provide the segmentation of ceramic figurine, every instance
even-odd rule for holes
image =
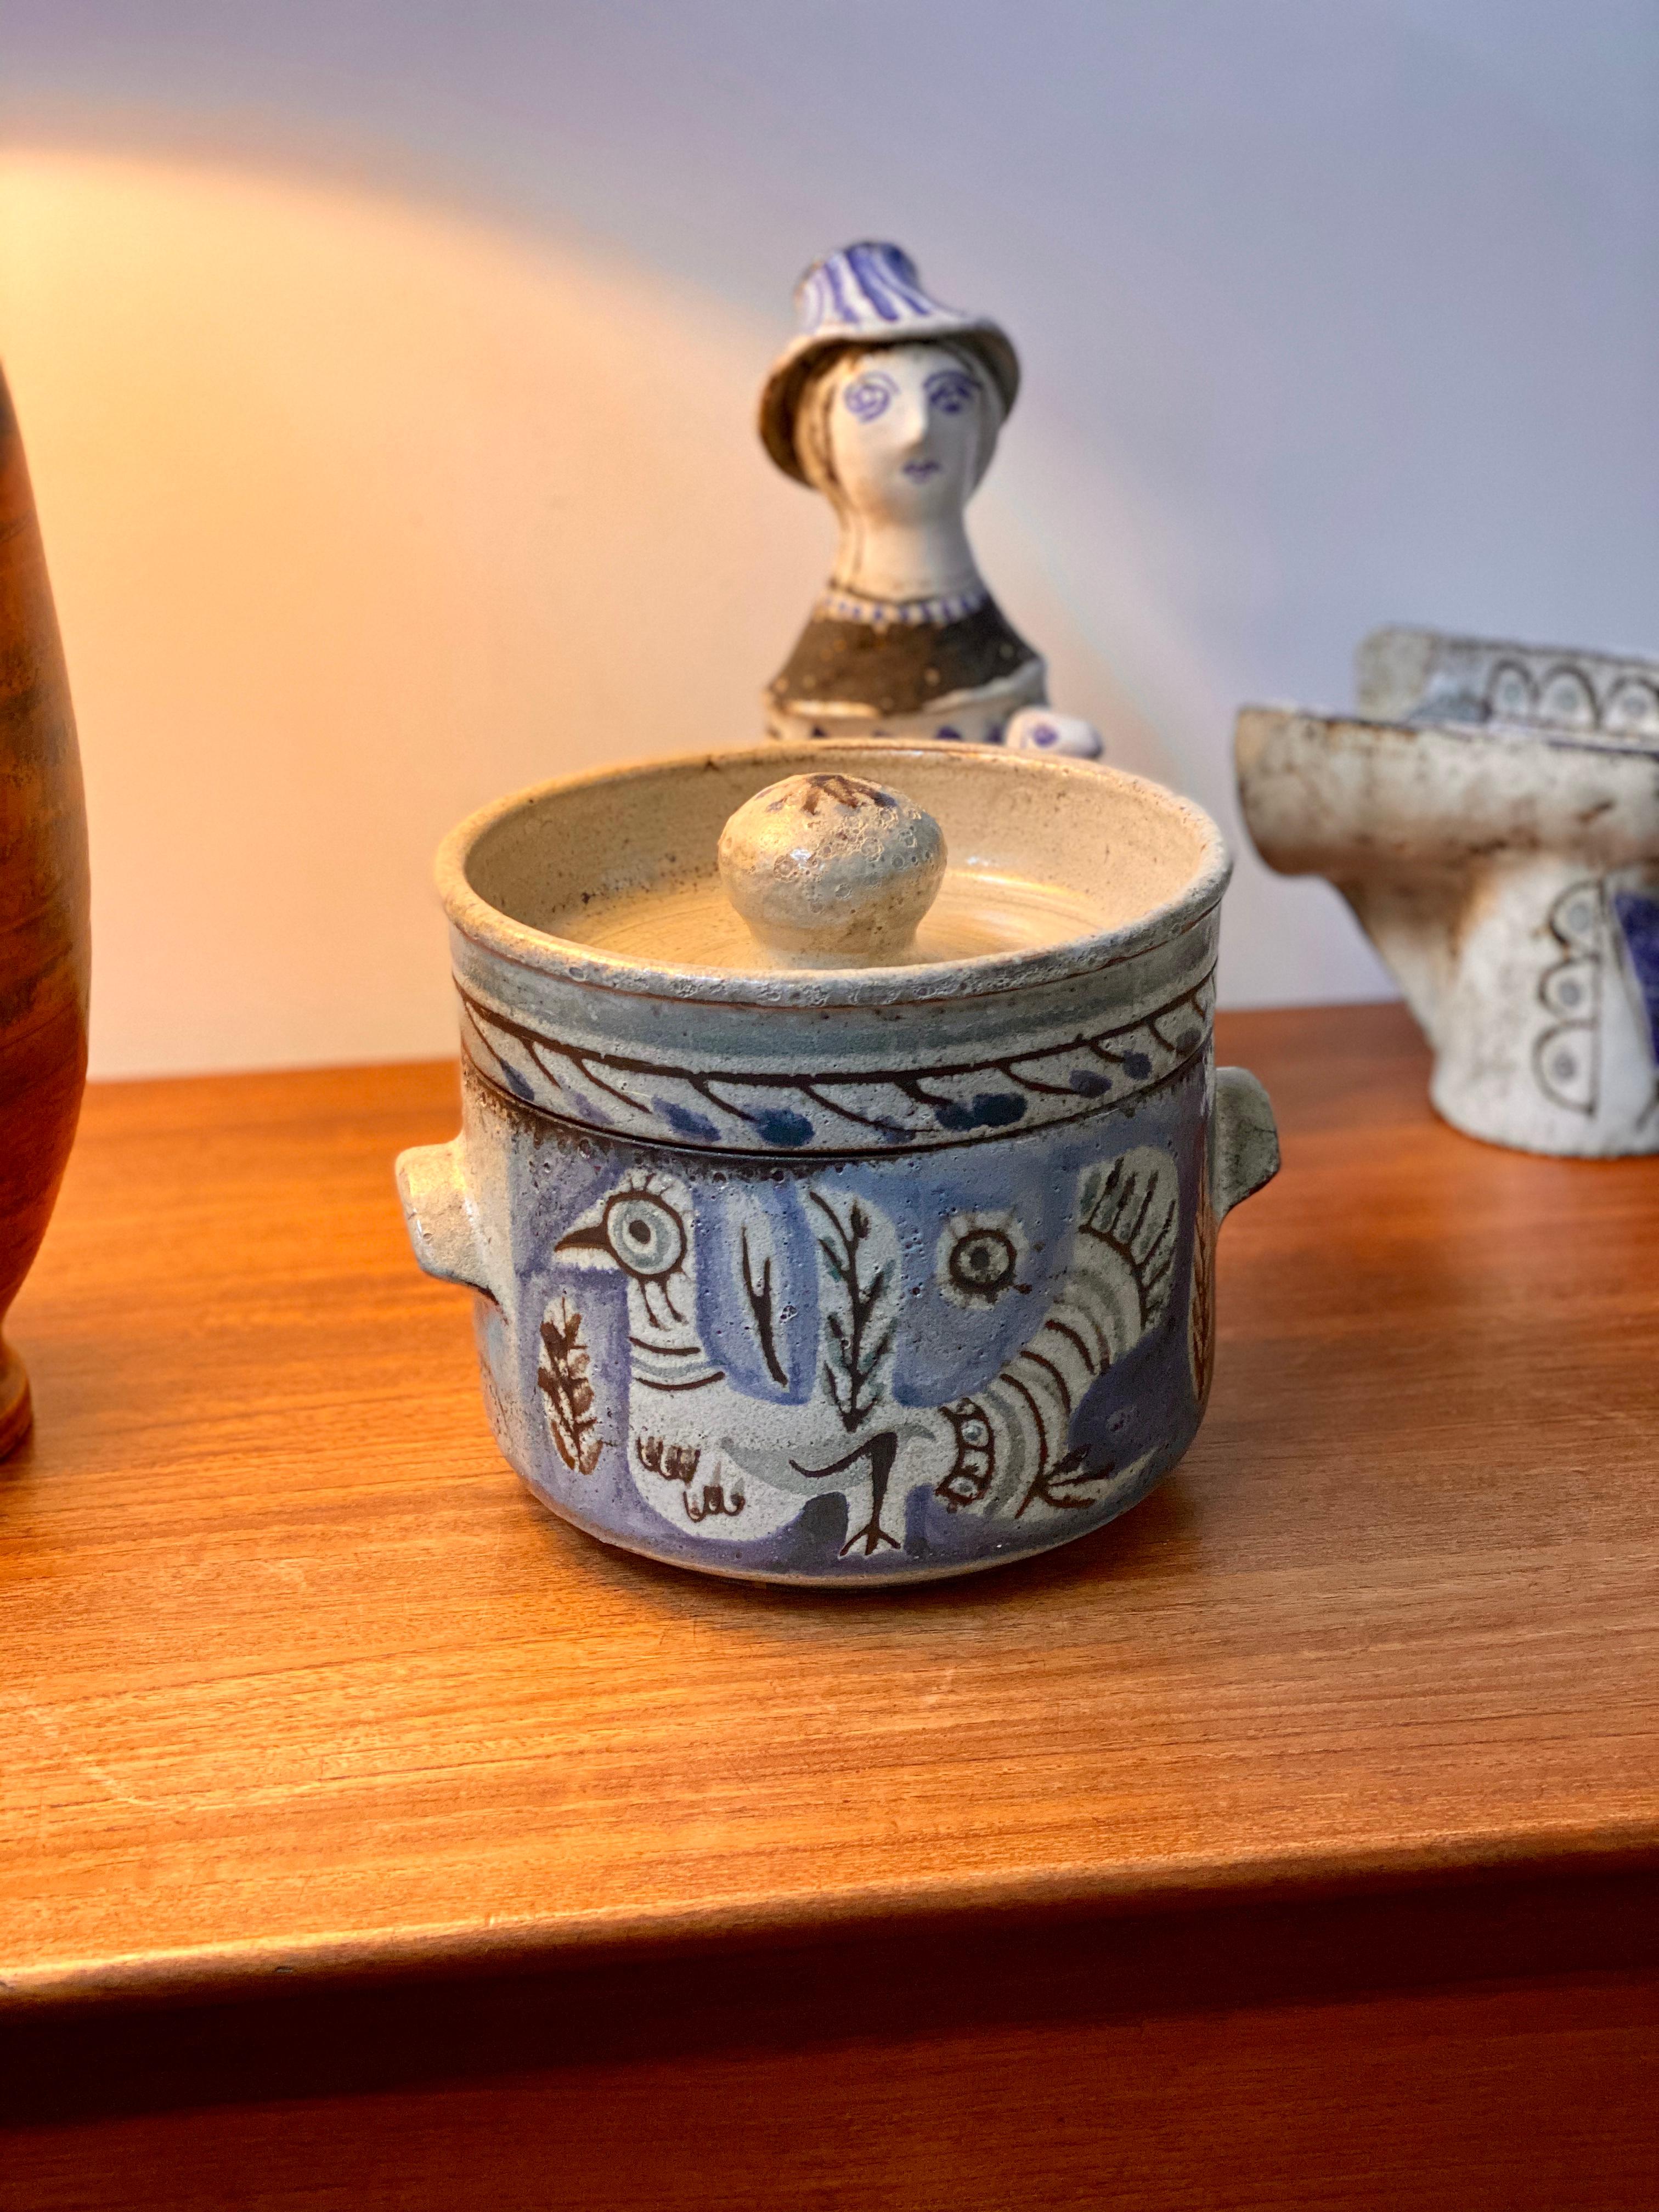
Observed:
[[[1435,1053],[1431,1101],[1446,1121],[1476,1137],[1541,1153],[1597,1157],[1659,1152],[1659,663],[1387,628],[1369,637],[1358,652],[1358,714],[1343,717],[1253,707],[1238,717],[1236,759],[1245,818],[1264,858],[1279,870],[1324,874],[1342,891],[1396,976]]]
[[[1278,1166],[1272,1109],[1254,1077],[1212,1066],[1211,1019],[1219,907],[1231,863],[1209,818],[1162,788],[1103,767],[942,746],[829,740],[570,777],[499,803],[458,829],[439,857],[463,1020],[463,1134],[401,1157],[398,1177],[416,1256],[431,1273],[473,1288],[485,1400],[502,1451],[551,1508],[605,1541],[714,1574],[843,1587],[916,1581],[1012,1561],[1096,1528],[1139,1500],[1183,1453],[1200,1424],[1212,1374],[1216,1225]]]
[[[74,1136],[85,1077],[89,947],[88,855],[80,765],[65,673],[22,447],[3,380],[0,378],[0,1328],[45,1233]],[[18,1445],[31,1425],[30,1397],[22,1364],[0,1337],[0,1455]]]
[[[841,530],[833,574],[787,660],[766,691],[768,734],[786,739],[858,737],[939,738],[1093,758],[1102,746],[1089,724],[1046,709],[1046,664],[1005,617],[981,577],[965,529],[964,508],[988,470],[1020,383],[1018,355],[996,323],[944,307],[924,291],[913,261],[895,244],[865,241],[827,255],[807,271],[796,291],[801,331],[775,362],[761,396],[760,435],[776,465],[830,501]]]

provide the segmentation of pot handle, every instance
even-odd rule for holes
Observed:
[[[419,1266],[434,1277],[468,1287],[499,1301],[492,1282],[479,1213],[465,1178],[465,1138],[459,1135],[447,1144],[405,1149],[396,1160],[396,1177],[407,1229]]]
[[[1256,1076],[1238,1066],[1217,1068],[1209,1140],[1212,1203],[1218,1224],[1236,1205],[1261,1189],[1279,1170],[1281,1162],[1276,1121],[1268,1094]]]

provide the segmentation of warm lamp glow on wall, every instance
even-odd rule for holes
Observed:
[[[94,852],[94,1065],[106,1073],[412,1055],[452,1049],[428,856],[448,823],[499,791],[587,764],[757,736],[760,694],[829,558],[817,503],[779,483],[753,435],[754,393],[777,333],[630,265],[346,186],[203,165],[51,152],[12,155],[0,167],[0,231],[7,240],[3,344],[28,442],[82,729]],[[1076,630],[1032,562],[987,517],[1013,599],[1064,658]],[[1086,704],[1114,734],[1110,687],[1095,681]]]

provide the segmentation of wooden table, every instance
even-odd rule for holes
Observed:
[[[1431,1118],[1416,1036],[1397,1008],[1243,1015],[1223,1022],[1223,1055],[1255,1066],[1279,1104],[1285,1170],[1223,1234],[1219,1370],[1206,1427],[1179,1473],[1123,1522],[1031,1565],[915,1594],[788,1596],[660,1571],[601,1549],[538,1509],[496,1455],[481,1417],[465,1297],[416,1273],[392,1192],[392,1153],[453,1128],[454,1071],[440,1065],[95,1088],[50,1241],[12,1324],[36,1383],[36,1439],[0,1471],[0,2203],[6,2207],[1650,2207],[1659,2200],[1659,1161],[1571,1165],[1482,1147]]]

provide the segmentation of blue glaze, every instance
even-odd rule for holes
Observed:
[[[757,1114],[754,1123],[766,1145],[783,1148],[795,1148],[806,1145],[813,1136],[813,1125],[804,1115],[787,1109],[769,1109]]]
[[[1643,999],[1649,1026],[1650,1040],[1656,1060],[1659,1062],[1659,899],[1630,890],[1619,889],[1612,893],[1612,905],[1623,939],[1632,975]]]
[[[719,1139],[719,1128],[705,1116],[671,1101],[657,1099],[653,1102],[654,1110],[661,1114],[677,1135],[712,1144]]]
[[[854,274],[842,257],[833,255],[821,263],[816,273],[827,290],[829,303],[828,310],[817,308],[817,319],[826,320],[831,318],[844,323],[857,319],[857,312],[853,304],[848,286],[843,283],[843,271],[849,276]]]
[[[889,245],[865,242],[847,248],[846,259],[862,289],[866,301],[883,321],[892,323],[917,310],[914,294],[910,293],[905,277],[914,281],[915,271],[901,250]]]
[[[1106,1095],[1124,1105],[1137,1091],[1171,1080],[1204,1048],[1212,988],[1206,975],[1127,1025],[1108,1021],[1050,1049],[957,1060],[944,1054],[922,1070],[884,1072],[851,1077],[775,1062],[767,1072],[726,1076],[715,1059],[689,1066],[661,1055],[599,1049],[526,1024],[507,1009],[465,990],[468,1057],[483,1076],[536,1108],[638,1139],[753,1151],[759,1145],[824,1153],[935,1146],[941,1133],[979,1142],[1001,1127],[1049,1125],[1087,1115]]]
[[[811,1395],[817,1376],[818,1320],[817,1248],[803,1199],[796,1183],[749,1185],[740,1181],[719,1186],[699,1185],[694,1195],[695,1233],[701,1261],[697,1279],[697,1330],[715,1363],[746,1396],[799,1404]]]
[[[1028,1108],[1025,1098],[1011,1093],[981,1092],[967,1102],[942,1102],[934,1109],[939,1127],[953,1133],[963,1133],[979,1128],[1004,1128],[1023,1120]]]
[[[802,326],[810,334],[830,326],[849,331],[882,329],[918,321],[924,326],[953,318],[922,290],[916,266],[903,249],[890,242],[866,240],[826,255],[808,271],[796,294]]]
[[[513,1218],[514,1287],[505,1306],[480,1301],[478,1337],[489,1406],[503,1447],[547,1501],[595,1533],[684,1565],[784,1578],[875,1581],[1010,1559],[1083,1533],[1133,1504],[1184,1450],[1201,1417],[1194,1242],[1199,1233],[1207,1067],[1201,1060],[1127,1112],[1109,1106],[1071,1123],[901,1155],[789,1161],[599,1139],[525,1109]],[[468,1115],[505,1111],[484,1084],[468,1075]]]

